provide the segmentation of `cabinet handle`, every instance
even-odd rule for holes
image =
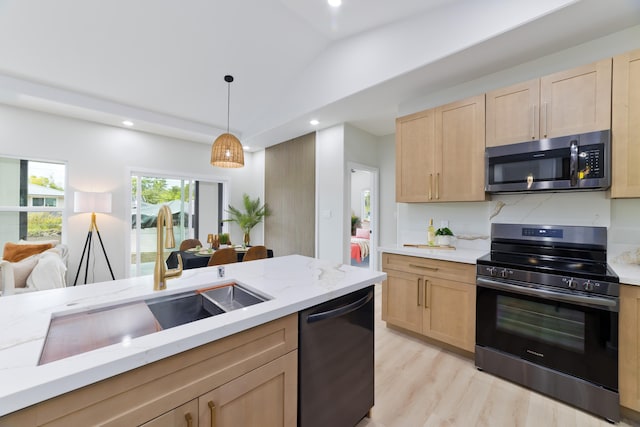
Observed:
[[[531,139],[534,140],[535,140],[535,134],[536,134],[535,130],[536,126],[536,104],[532,104],[531,109],[532,116],[531,129]]]
[[[548,132],[548,103],[544,103],[543,106],[544,128],[543,136],[545,138],[547,138]]]
[[[436,176],[436,183],[435,188],[436,196],[436,200],[439,200],[439,173],[437,173]]]
[[[409,264],[409,267],[411,267],[425,269],[433,271],[437,271],[438,269],[438,267],[433,267],[420,265],[414,264]]]
[[[216,412],[216,407],[213,401],[209,401],[208,403],[209,409],[210,407],[211,423],[211,427],[215,427],[216,425],[216,416],[215,418]]]
[[[430,174],[429,177],[429,182],[428,199],[431,200],[432,198],[432,186],[433,174]]]
[[[185,414],[185,419],[187,423],[187,427],[193,427],[193,419],[190,413],[186,413],[188,414]]]
[[[430,282],[429,280],[425,280],[424,301],[424,308],[427,309],[429,308],[430,304]]]
[[[417,281],[417,305],[419,308],[420,304],[420,294],[421,282],[422,278],[418,278]]]

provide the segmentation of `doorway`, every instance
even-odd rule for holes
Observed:
[[[225,181],[203,180],[193,177],[131,171],[131,210],[129,255],[127,259],[129,266],[129,277],[148,275],[153,273],[157,248],[157,214],[161,205],[168,205],[172,215],[172,222],[176,245],[173,250],[177,249],[181,241],[190,238],[197,238],[206,246],[207,234],[218,234],[228,231],[228,226],[224,221],[223,206],[228,205],[227,195],[225,191]]]
[[[348,166],[349,210],[350,214],[349,243],[350,265],[373,270],[377,264],[377,255],[376,250],[377,246],[378,190],[378,169],[370,166],[348,162]]]

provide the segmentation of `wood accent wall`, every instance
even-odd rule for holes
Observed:
[[[274,256],[297,254],[315,257],[315,133],[311,133],[267,148],[265,155],[265,200],[273,214],[265,219],[265,245],[274,251]]]

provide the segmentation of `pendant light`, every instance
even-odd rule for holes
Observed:
[[[211,154],[211,164],[214,166],[226,168],[238,168],[244,166],[244,156],[242,144],[240,142],[237,137],[229,133],[229,121],[230,99],[230,83],[234,80],[232,75],[227,75],[223,78],[228,84],[228,101],[227,132],[219,136],[213,143]]]

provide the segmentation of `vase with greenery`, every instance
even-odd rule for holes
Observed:
[[[260,203],[260,198],[252,199],[245,193],[243,196],[243,211],[230,205],[228,210],[226,211],[229,215],[229,218],[224,221],[235,222],[240,227],[243,233],[243,245],[245,246],[250,244],[250,235],[251,229],[261,222],[266,217],[272,214],[265,203],[262,207]]]
[[[440,246],[450,246],[451,244],[451,239],[454,234],[453,233],[448,227],[444,227],[436,230],[435,234],[436,238],[436,243]]]

